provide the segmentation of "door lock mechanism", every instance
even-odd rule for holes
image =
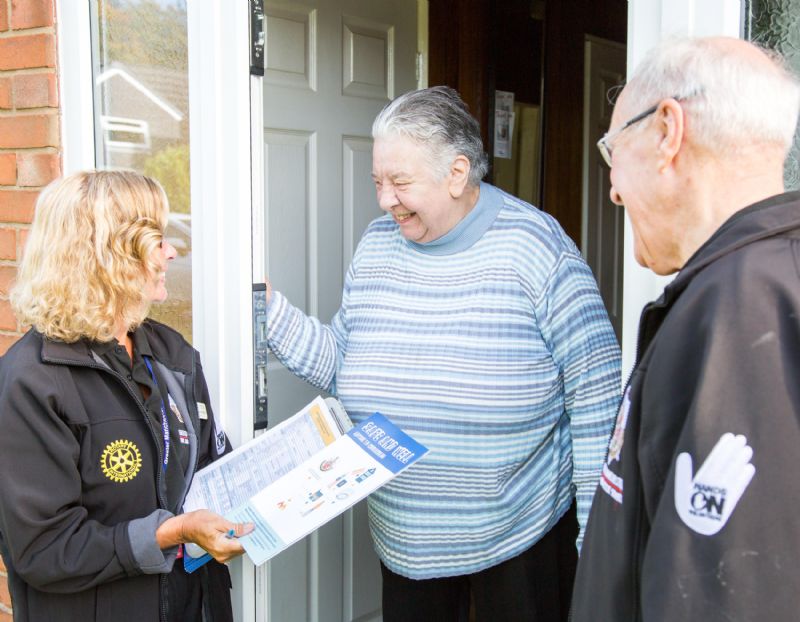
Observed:
[[[250,52],[250,75],[264,76],[265,34],[265,29],[264,0],[249,0]]]
[[[254,415],[253,426],[255,430],[267,428],[268,424],[267,360],[268,354],[267,338],[266,287],[265,283],[257,283],[252,285],[253,348],[254,407],[253,411]]]

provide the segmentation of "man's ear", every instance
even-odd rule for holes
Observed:
[[[469,179],[469,175],[471,168],[469,160],[465,155],[459,154],[452,162],[448,176],[449,183],[448,184],[450,196],[454,199],[459,199],[462,195]]]
[[[663,171],[672,164],[684,143],[685,134],[684,112],[678,101],[669,97],[661,102],[656,112],[656,117],[661,137],[658,147],[658,170]]]

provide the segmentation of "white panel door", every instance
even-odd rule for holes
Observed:
[[[390,99],[415,87],[417,0],[308,0],[303,2],[265,3],[265,73],[263,81],[264,123],[263,163],[264,214],[254,214],[255,257],[263,256],[263,270],[274,286],[305,312],[328,322],[339,307],[344,274],[365,226],[380,214],[371,180],[371,125],[375,116]],[[367,528],[366,507],[362,504],[272,560],[261,574],[257,618],[274,622],[380,620],[380,571]],[[273,357],[268,366],[270,427],[275,425],[307,403],[319,391],[290,375]]]

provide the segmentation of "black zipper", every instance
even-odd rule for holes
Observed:
[[[192,478],[196,472],[199,461],[200,451],[200,421],[196,411],[196,407],[191,404],[196,404],[194,390],[195,369],[196,369],[195,363],[196,353],[192,349],[192,358],[191,371],[185,375],[184,392],[187,398],[187,416],[192,417],[192,422],[195,428],[195,434],[197,441],[197,446],[193,466],[190,473]],[[169,600],[169,592],[167,580],[167,575],[161,575],[161,587],[164,597],[161,601],[161,618],[160,622],[168,622],[168,612],[167,604]],[[187,486],[177,508],[182,509],[189,487]],[[205,601],[205,594],[203,597]]]
[[[168,622],[167,611],[167,602],[169,594],[167,578],[167,575],[162,573],[159,577],[160,601],[160,622]]]
[[[187,404],[188,416],[192,417],[192,422],[195,429],[195,436],[197,440],[197,445],[195,453],[194,462],[190,474],[193,479],[199,463],[201,434],[201,424],[197,411],[194,387],[196,363],[196,352],[192,349],[191,371],[185,377],[185,381],[184,392],[187,397]],[[178,507],[182,508],[189,489],[188,485]]]
[[[196,351],[192,349],[191,373],[186,375],[185,380],[184,392],[187,397],[187,414],[192,420],[195,430],[195,436],[197,444],[193,466],[191,472],[192,479],[197,471],[199,462],[201,442],[201,423],[197,409],[197,402],[194,388],[196,377]],[[208,596],[208,590],[203,590],[201,609],[204,613],[206,610],[206,603]],[[187,487],[180,504],[181,509],[185,500],[186,494],[188,494],[189,487]],[[207,568],[203,567],[196,572],[207,572]],[[214,430],[212,426],[212,434]],[[211,442],[215,442],[213,438]]]
[[[640,577],[642,544],[640,534],[644,510],[644,495],[639,484],[639,494],[641,498],[635,516],[635,523],[632,527],[633,535],[633,544],[631,557],[632,579],[632,603],[636,622],[641,621],[641,599],[640,595],[641,585]],[[662,322],[659,322],[654,332],[645,317],[659,307],[668,308],[668,304],[656,301],[646,304],[640,315],[639,329],[637,336],[635,355],[635,362],[626,382],[624,391],[628,391],[633,377],[639,366],[645,340],[649,345]],[[641,419],[640,417],[638,434],[641,434]],[[633,408],[633,396],[631,396],[631,408]]]
[[[642,348],[643,335],[642,335],[644,324],[644,320],[645,316],[651,308],[655,306],[655,303],[651,302],[645,305],[640,313],[635,349],[634,364],[632,367],[624,386],[623,393],[627,389],[639,363],[640,356]]]

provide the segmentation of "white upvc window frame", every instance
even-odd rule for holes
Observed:
[[[251,139],[248,2],[213,1],[188,3],[191,194],[193,221],[192,285],[193,342],[202,355],[203,365],[211,396],[213,410],[235,446],[253,437],[252,393],[251,264]],[[96,129],[94,110],[90,0],[56,0],[59,81],[61,113],[62,166],[64,175],[96,167]],[[255,574],[251,562],[240,558],[230,564],[234,586],[234,618],[247,622],[255,619]]]
[[[194,341],[203,355],[206,375],[220,415],[234,443],[253,433],[238,422],[252,405],[244,397],[251,388],[252,370],[248,364],[252,351],[250,342],[251,242],[250,87],[248,45],[249,36],[247,3],[228,3],[217,0],[207,3],[187,2],[189,38],[190,136],[193,220],[193,309]],[[96,124],[94,116],[90,0],[56,0],[59,81],[61,116],[62,168],[65,175],[96,167]],[[226,419],[226,412],[237,412],[236,421]]]
[[[92,79],[92,45],[90,11],[90,2],[86,0],[56,0],[56,16],[57,24],[59,95],[61,118],[62,169],[65,175],[96,167],[94,109]]]
[[[191,196],[193,219],[193,312],[194,342],[201,353],[214,409],[235,447],[253,437],[252,256],[252,206],[254,178],[260,181],[264,171],[253,169],[250,137],[263,137],[263,107],[251,115],[251,78],[249,72],[249,3],[224,1],[196,2],[191,0],[187,2],[189,74]],[[246,622],[256,620],[256,577],[254,565],[243,556],[230,564],[234,589],[233,595],[234,619]]]

